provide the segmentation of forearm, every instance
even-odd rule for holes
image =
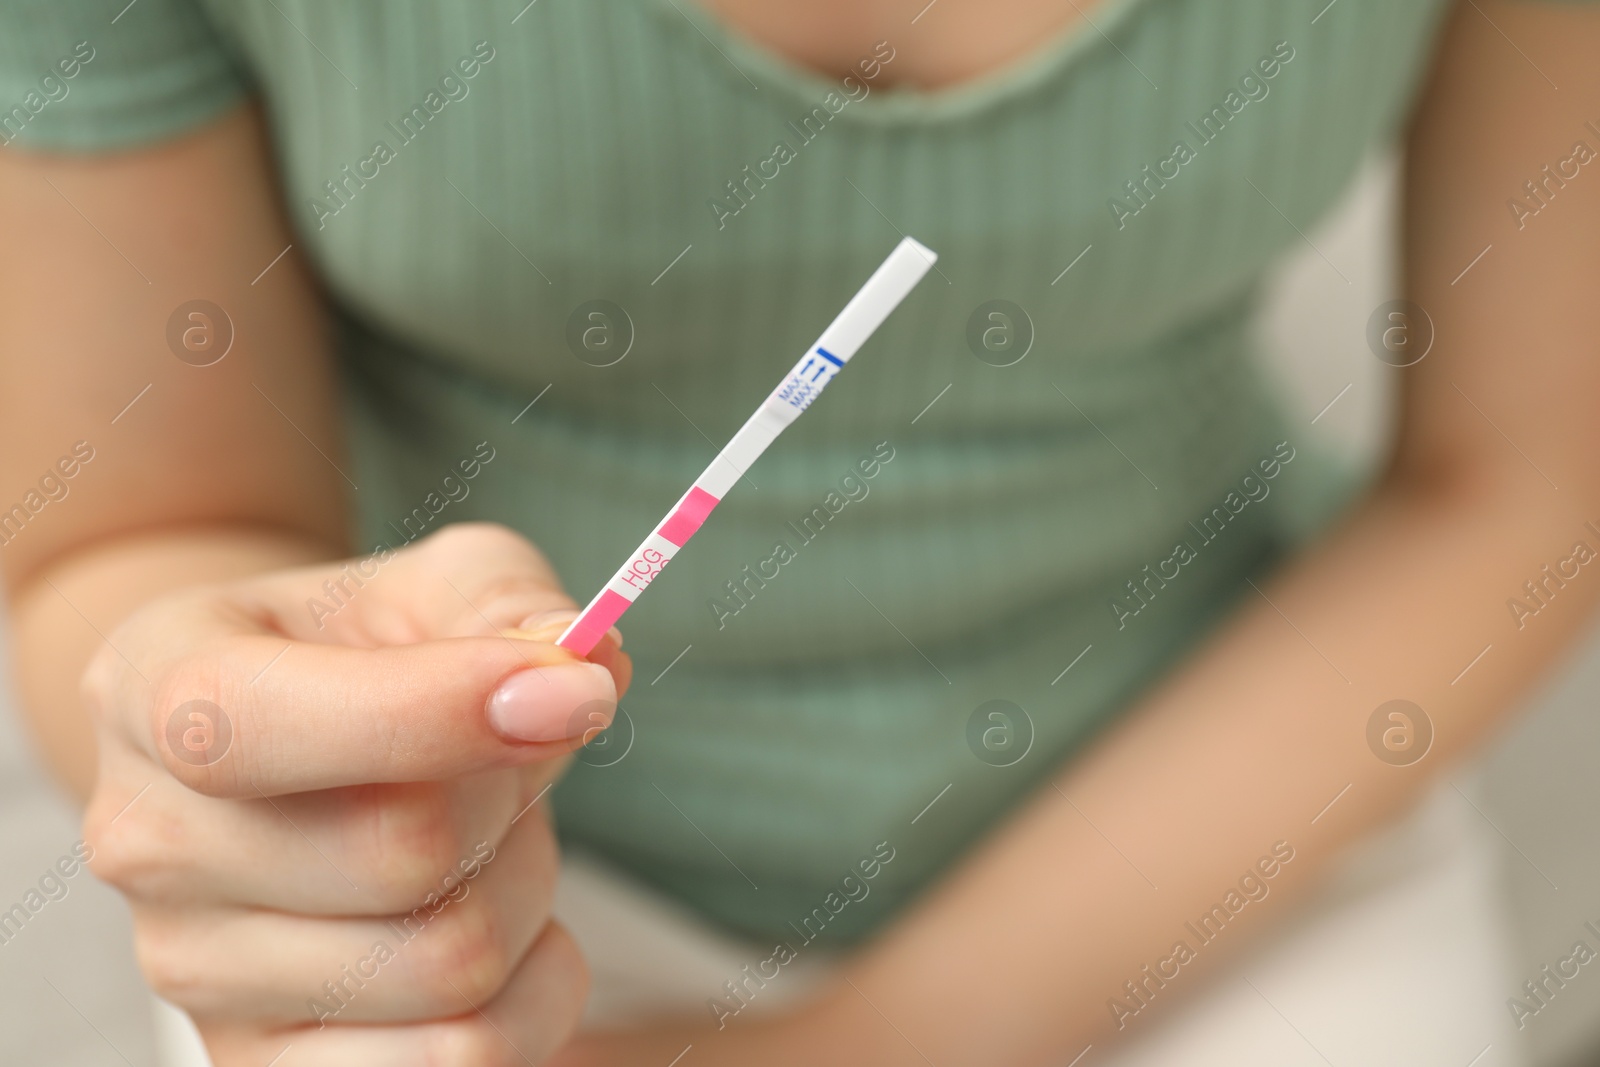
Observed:
[[[875,1063],[922,1063],[920,1050],[940,1064],[1034,1064],[1105,1042],[1119,1029],[1110,998],[1140,1007],[1124,988],[1185,941],[1195,953],[1146,1011],[1120,1021],[1133,1030],[1157,1016],[1322,870],[1340,847],[1382,821],[1488,732],[1498,715],[1579,628],[1600,592],[1600,581],[1581,573],[1520,632],[1505,605],[1544,564],[1568,556],[1576,539],[1600,545],[1581,523],[1600,514],[1580,493],[1554,494],[1508,472],[1507,480],[1430,495],[1392,483],[1335,537],[1256,593],[1208,646],[1053,783],[893,934],[863,957],[835,991],[815,1032]],[[1411,767],[1380,762],[1367,745],[1367,720],[1379,705],[1397,696],[1417,702],[1437,731],[1430,753]],[[1204,914],[1280,840],[1296,853],[1269,882],[1270,896],[1243,909],[1218,940],[1203,947],[1185,925]],[[1494,648],[1457,682],[1462,670],[1490,642]],[[1349,791],[1315,823],[1311,821],[1349,784]]]
[[[0,508],[15,503],[0,534],[0,568],[12,614],[15,674],[25,712],[54,768],[76,795],[83,796],[96,762],[76,686],[93,649],[134,607],[169,590],[344,552],[350,487],[343,473],[338,405],[325,317],[314,280],[297,251],[272,183],[267,136],[257,109],[242,106],[182,139],[101,158],[0,151],[0,369]],[[200,294],[213,304],[209,311],[186,311]],[[187,323],[202,331],[173,340],[173,330]],[[222,346],[200,352],[190,342]]]
[[[1245,597],[1237,612],[1193,657],[1060,772],[904,920],[850,965],[816,1004],[796,1015],[709,1031],[702,1025],[590,1040],[564,1066],[655,1062],[694,1042],[697,1063],[795,1065],[817,1063],[1007,1067],[1068,1062],[1090,1043],[1100,1047],[1159,1018],[1315,882],[1343,847],[1393,816],[1479,742],[1582,626],[1600,597],[1600,577],[1582,568],[1520,629],[1506,604],[1582,541],[1599,553],[1600,484],[1570,468],[1557,494],[1518,461],[1481,467],[1479,475],[1396,473],[1333,535]],[[1409,767],[1384,762],[1368,744],[1368,721],[1379,706],[1397,697],[1416,702],[1434,724],[1431,748]],[[1201,937],[1194,928],[1250,871],[1258,897]],[[1281,842],[1276,859],[1267,878],[1256,864]]]
[[[301,533],[255,525],[239,525],[152,531],[112,538],[54,558],[8,591],[12,669],[23,714],[57,777],[81,801],[92,783],[95,767],[95,741],[79,691],[79,680],[88,661],[117,624],[141,604],[180,587],[226,580],[339,555],[342,547]]]
[[[1161,1016],[1314,881],[1344,845],[1388,819],[1489,732],[1504,710],[1582,625],[1600,593],[1600,579],[1582,572],[1519,631],[1505,605],[1546,564],[1567,557],[1579,538],[1600,552],[1600,537],[1580,527],[1591,518],[1600,526],[1600,489],[1559,495],[1505,467],[1492,478],[1437,487],[1392,480],[1333,536],[1247,597],[1234,617],[1179,670],[1063,770],[907,918],[860,956],[812,1007],[796,1015],[735,1025],[716,1033],[689,1025],[589,1040],[563,1066],[656,1062],[693,1042],[700,1063],[851,1064],[1025,1065],[1066,1062],[1091,1043],[1100,1046]],[[1426,757],[1404,768],[1380,760],[1367,743],[1367,721],[1379,705],[1396,697],[1415,701],[1431,719],[1436,733]],[[1267,889],[1203,943],[1191,929],[1249,870]],[[1282,841],[1294,856],[1265,878],[1256,864]],[[1130,981],[1158,994],[1146,1009],[1124,987]],[[1168,964],[1182,940],[1192,957]],[[1494,647],[1462,677],[1463,669],[1491,642]],[[1114,1012],[1113,997],[1137,1013]],[[1147,981],[1146,966],[1167,976]]]
[[[1545,569],[1600,545],[1600,449],[1593,413],[1600,315],[1591,296],[1599,273],[1600,187],[1570,182],[1550,226],[1512,227],[1504,200],[1586,121],[1600,86],[1592,51],[1600,34],[1600,13],[1579,7],[1478,1],[1454,12],[1409,134],[1404,224],[1406,294],[1427,310],[1407,325],[1437,338],[1425,360],[1394,375],[1403,388],[1395,473],[1343,528],[1248,598],[1226,627],[1018,814],[898,927],[854,964],[819,1009],[778,1025],[785,1040],[759,1043],[764,1062],[1023,1064],[1070,1061],[1089,1042],[1100,1046],[1118,1030],[1109,1002],[1162,963],[1182,939],[1197,953],[1126,1026],[1145,1027],[1322,872],[1341,847],[1392,815],[1488,731],[1580,628],[1600,593],[1600,579],[1584,566],[1535,604],[1523,592]],[[1436,730],[1431,752],[1409,768],[1385,764],[1367,745],[1367,721],[1379,704],[1401,697],[1422,706]],[[1296,849],[1263,901],[1250,903],[1204,948],[1186,930],[1280,839]],[[697,1062],[738,1052],[764,1035],[729,1031],[695,1044]],[[1537,73],[1504,44],[1508,37],[1540,59]],[[1512,597],[1539,611],[1519,621],[1507,607]]]

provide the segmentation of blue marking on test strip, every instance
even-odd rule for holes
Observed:
[[[819,346],[816,350],[818,354],[825,358],[836,366],[840,368],[844,367],[844,362],[826,350]]]

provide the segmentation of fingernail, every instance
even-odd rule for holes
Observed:
[[[586,717],[577,714],[583,706],[599,701],[616,703],[616,690],[610,672],[595,663],[574,663],[565,665],[521,670],[507,677],[490,697],[485,708],[488,721],[497,732],[511,739],[533,742],[547,742],[567,739],[587,727]]]
[[[525,639],[541,641],[552,641],[559,637],[581,613],[576,609],[554,609],[526,617],[509,634]],[[607,632],[618,648],[622,647],[623,638],[619,630],[613,625]]]

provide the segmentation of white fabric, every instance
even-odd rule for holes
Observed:
[[[1504,1002],[1510,991],[1492,831],[1456,789],[1444,785],[1407,819],[1356,849],[1323,891],[1237,967],[1164,1015],[1130,1023],[1131,1042],[1083,1057],[1083,1067],[1324,1067],[1330,1064],[1385,1067],[1524,1067],[1526,1062]],[[582,855],[568,855],[557,891],[556,914],[583,946],[594,978],[585,1026],[608,1027],[667,1012],[712,1018],[706,1001],[725,994],[722,984],[770,955],[772,947],[725,936],[655,894]],[[770,1011],[800,997],[835,966],[838,958],[808,947],[750,1000],[748,1012]],[[166,1067],[210,1067],[191,1025],[181,1012],[158,1002],[158,1033]]]

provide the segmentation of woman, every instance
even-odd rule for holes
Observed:
[[[3,36],[4,363],[5,562],[24,697],[46,755],[86,805],[94,870],[129,897],[142,965],[154,988],[192,1013],[216,1064],[265,1063],[292,1046],[295,1063],[666,1062],[692,1043],[696,1062],[1059,1063],[1149,1022],[1327,870],[1338,849],[1405,808],[1451,759],[1480,743],[1588,614],[1595,585],[1544,575],[1586,538],[1600,477],[1593,419],[1597,192],[1573,143],[1598,144],[1600,16],[1575,6],[1507,2],[1281,5],[1255,0],[764,5],[745,0],[470,6],[144,0],[121,9],[57,0],[12,9]],[[1405,290],[1435,333],[1425,359],[1402,358],[1402,431],[1383,476],[1358,488],[1289,423],[1251,365],[1245,327],[1263,269],[1327,208],[1371,144],[1406,131]],[[758,985],[692,1017],[570,1043],[586,982],[580,953],[547,914],[557,872],[550,807],[564,838],[771,954],[751,960],[768,977],[811,946],[863,946],[792,1009],[733,1021]],[[608,722],[633,670],[616,636],[584,664],[549,643],[903,232],[939,251],[939,264],[835,388],[775,447],[625,621],[645,675],[605,741],[573,766],[560,758]],[[1246,876],[1251,903],[1213,920],[1240,932],[1215,950],[1185,928]]]

